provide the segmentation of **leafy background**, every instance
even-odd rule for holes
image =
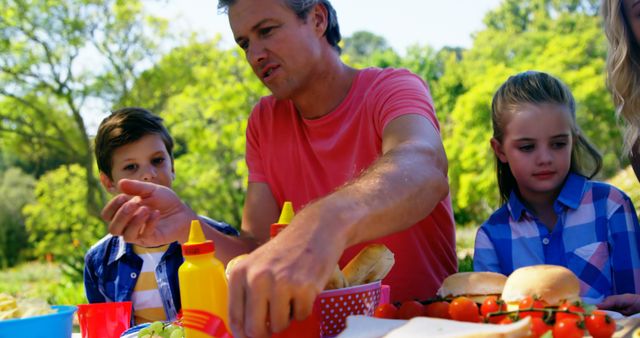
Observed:
[[[240,49],[220,47],[219,38],[208,39],[186,32],[170,32],[166,21],[146,13],[140,0],[0,0],[3,13],[0,28],[0,197],[0,292],[41,296],[53,303],[85,303],[82,284],[83,253],[107,231],[98,214],[108,197],[97,181],[98,175],[83,112],[101,112],[128,105],[145,106],[161,116],[176,140],[175,163],[177,177],[174,188],[197,212],[239,226],[248,170],[244,162],[244,132],[249,112],[260,96],[269,94],[251,72]],[[606,42],[598,12],[598,0],[504,0],[498,8],[486,14],[483,29],[475,34],[472,47],[465,49],[453,46],[435,49],[427,45],[413,45],[400,53],[390,48],[384,37],[364,31],[345,38],[343,60],[354,67],[405,67],[420,75],[431,87],[449,161],[449,176],[458,232],[458,246],[462,270],[471,268],[469,255],[477,226],[500,204],[490,148],[490,101],[495,90],[510,74],[533,69],[549,72],[567,83],[578,101],[578,119],[582,129],[604,154],[605,166],[598,179],[612,181],[638,201],[638,183],[621,151],[621,132],[605,83]]]

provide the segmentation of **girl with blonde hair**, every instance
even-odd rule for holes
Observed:
[[[496,156],[498,184],[503,204],[479,229],[475,240],[474,270],[496,272],[508,275],[520,267],[539,264],[549,264],[565,266],[581,280],[581,296],[585,302],[629,314],[636,310],[607,304],[609,298],[640,293],[640,228],[633,203],[623,191],[607,183],[591,180],[601,167],[602,157],[582,133],[576,121],[576,105],[571,91],[558,79],[543,72],[529,71],[511,76],[496,92],[492,104],[493,137],[490,142]]]

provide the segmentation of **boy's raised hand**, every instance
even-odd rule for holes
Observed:
[[[111,234],[124,237],[125,241],[144,246],[155,246],[167,244],[175,241],[184,242],[188,239],[189,224],[192,219],[197,219],[197,215],[181,201],[174,191],[167,187],[147,182],[124,179],[117,183],[122,193],[113,198],[103,209],[101,215],[104,220],[108,222],[108,229]]]

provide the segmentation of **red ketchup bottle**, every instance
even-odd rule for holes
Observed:
[[[278,333],[273,333],[271,337],[274,338],[317,338],[321,337],[320,326],[320,321],[315,311],[308,317],[301,321],[291,319],[289,327]],[[273,238],[279,234],[290,222],[294,215],[292,204],[290,201],[285,201],[278,221],[279,222],[271,224],[270,231],[270,237]]]

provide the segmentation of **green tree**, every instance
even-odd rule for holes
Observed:
[[[166,23],[143,13],[141,1],[58,0],[54,1],[12,0],[0,0],[0,5],[3,9],[3,17],[0,24],[0,131],[2,136],[11,135],[12,144],[20,154],[36,157],[27,160],[38,161],[52,155],[66,163],[79,163],[84,169],[85,184],[88,188],[84,203],[92,213],[97,214],[105,202],[94,173],[90,142],[82,112],[99,106],[110,107],[113,102],[127,95],[133,82],[140,70],[141,61],[152,61],[157,50],[156,41],[163,36]]]
[[[171,97],[167,102],[166,109],[161,113],[177,142],[176,175],[175,189],[198,213],[227,222],[235,226],[240,225],[248,172],[244,161],[246,124],[250,112],[261,96],[269,93],[253,73],[244,58],[244,53],[238,49],[226,50],[221,49],[216,41],[190,46],[175,52],[191,51],[199,55],[192,60],[200,60],[197,65],[191,66],[193,79],[180,93]]]
[[[87,188],[84,168],[77,164],[62,166],[43,175],[37,183],[35,189],[35,202],[25,206],[23,210],[26,220],[26,226],[32,248],[30,253],[31,257],[42,258],[48,255],[62,263],[63,272],[74,281],[81,281],[84,265],[84,255],[97,239],[106,234],[104,223],[98,218],[92,215],[85,206]]]
[[[368,58],[377,52],[383,52],[391,50],[384,38],[368,31],[356,31],[349,37],[344,38],[344,44],[343,53],[349,56],[351,62],[358,63]]]
[[[17,168],[10,168],[4,171],[0,177],[0,207],[0,268],[2,269],[13,266],[17,263],[23,260],[29,246],[27,239],[27,234],[24,223],[24,218],[21,211],[24,206],[34,200],[34,193],[35,179]]]

